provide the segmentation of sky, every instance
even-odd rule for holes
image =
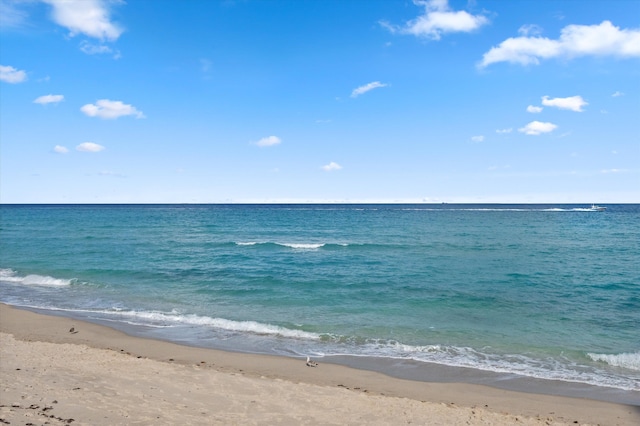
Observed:
[[[0,203],[276,203],[343,202],[508,203],[640,203],[640,0],[211,0],[0,0]]]

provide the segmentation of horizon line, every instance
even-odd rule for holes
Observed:
[[[640,204],[640,202],[606,202],[602,203],[584,202],[569,202],[565,203],[555,202],[446,202],[404,201],[294,201],[274,201],[252,202],[228,201],[230,202],[16,202],[10,203],[0,202],[0,206],[37,205],[43,206],[50,205],[54,206],[75,205],[137,205],[141,206],[148,205],[401,205],[405,204],[416,205],[589,205],[589,206],[598,204],[607,205],[627,205]]]

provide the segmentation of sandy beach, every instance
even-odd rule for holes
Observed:
[[[590,400],[506,391],[478,385],[430,383],[397,379],[378,373],[325,363],[309,368],[303,359],[233,353],[177,345],[168,342],[136,338],[106,327],[62,317],[43,315],[0,304],[0,363],[2,382],[0,397],[0,422],[4,424],[76,424],[99,425],[134,424],[347,424],[512,425],[559,425],[566,424],[633,425],[640,421],[640,406],[630,406]]]

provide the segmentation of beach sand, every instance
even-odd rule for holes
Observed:
[[[393,425],[408,424],[431,425],[552,425],[571,424],[640,425],[640,406],[630,406],[590,400],[506,391],[478,385],[430,383],[397,379],[378,373],[325,363],[314,368],[306,366],[305,359],[235,353],[183,346],[161,341],[133,337],[109,328],[68,318],[42,315],[0,304],[0,424],[166,425],[213,424],[236,425]]]

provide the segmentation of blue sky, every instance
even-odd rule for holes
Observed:
[[[640,202],[640,3],[636,0],[535,1],[531,0],[404,0],[266,0],[224,1],[0,0],[0,203],[411,202],[514,202],[589,203]]]

